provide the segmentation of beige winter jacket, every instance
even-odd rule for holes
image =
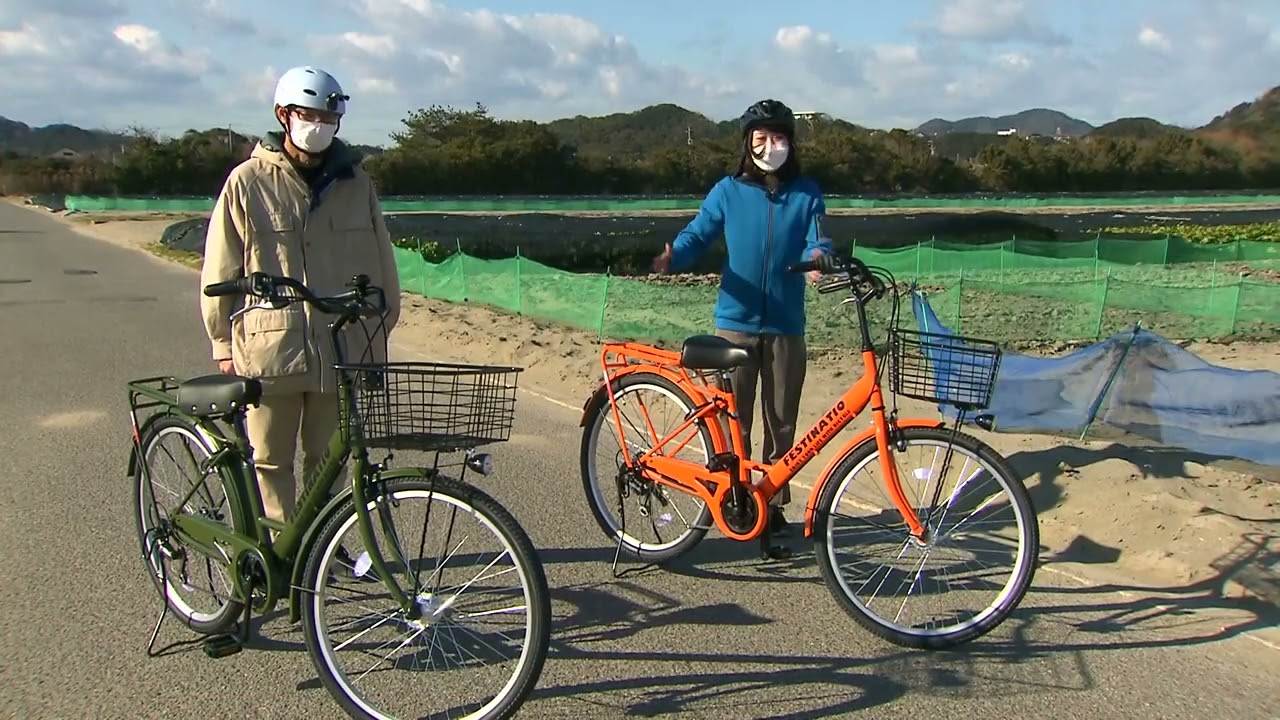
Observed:
[[[314,204],[311,189],[282,150],[280,133],[269,133],[254,149],[249,158],[232,170],[216,203],[208,227],[200,287],[259,271],[296,278],[322,296],[340,293],[353,276],[363,273],[385,291],[388,309],[385,330],[379,330],[376,318],[352,324],[346,328],[343,351],[347,361],[385,361],[386,337],[397,321],[400,309],[400,287],[390,239],[371,178],[358,164],[359,155],[335,139],[317,187],[322,188]],[[268,392],[335,391],[334,359],[327,325],[333,318],[300,301],[284,309],[256,308],[241,312],[246,303],[259,303],[257,299],[229,296],[209,298],[200,293],[200,308],[215,360],[232,359],[238,374],[265,380]],[[374,333],[371,354],[368,334]]]

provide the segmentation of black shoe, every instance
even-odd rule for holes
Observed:
[[[786,560],[791,558],[793,554],[789,547],[782,545],[762,545],[760,559],[764,561],[777,560]]]
[[[786,519],[781,507],[775,506],[770,507],[769,525],[770,535],[777,537],[791,537],[790,525]]]

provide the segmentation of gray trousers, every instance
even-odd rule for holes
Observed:
[[[743,436],[742,440],[747,459],[752,456],[751,442],[757,390],[757,376],[760,384],[760,405],[763,424],[763,445],[762,462],[776,464],[794,443],[801,395],[807,368],[806,347],[804,335],[755,335],[717,329],[716,335],[753,349],[753,361],[732,371],[731,379]],[[786,485],[771,501],[771,505],[785,505],[791,501],[790,485]]]

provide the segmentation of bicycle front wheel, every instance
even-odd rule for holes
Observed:
[[[929,533],[923,541],[912,538],[881,478],[880,454],[874,439],[863,444],[835,468],[819,498],[814,521],[815,554],[821,574],[836,600],[859,624],[881,638],[902,646],[933,649],[951,647],[976,639],[1000,625],[1019,604],[1032,581],[1036,569],[1039,539],[1037,518],[1026,488],[999,453],[973,436],[941,429],[909,428],[901,430],[902,445],[893,444],[893,459],[902,488]],[[937,494],[937,506],[930,514],[928,506]]]
[[[396,584],[415,602],[421,617],[410,618],[398,607],[370,562],[370,553],[361,538],[355,501],[350,499],[329,518],[310,548],[304,575],[302,623],[307,647],[325,686],[350,716],[361,718],[440,718],[482,720],[508,717],[518,709],[538,680],[549,646],[550,596],[543,569],[529,538],[510,513],[481,490],[453,479],[417,477],[387,480],[381,501],[367,503],[377,548]],[[432,685],[423,688],[419,674],[433,671]]]

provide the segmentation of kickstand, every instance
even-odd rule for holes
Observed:
[[[619,487],[617,509],[620,520],[617,543],[611,569],[612,574],[615,579],[620,579],[632,573],[638,573],[658,566],[658,563],[649,563],[620,571],[618,569],[618,563],[622,548],[626,525],[626,516],[620,483]]]
[[[206,655],[215,658],[225,657],[239,652],[247,642],[251,609],[251,602],[245,602],[242,621],[238,623],[236,632],[176,641],[155,651],[154,647],[165,618],[171,611],[165,591],[160,592],[161,612],[151,635],[147,648],[147,655],[153,658],[169,654],[173,650],[198,644],[203,644]],[[166,565],[160,564],[160,577],[162,589],[168,587]],[[159,543],[159,539],[154,536],[148,541],[149,548],[148,557],[152,557]]]
[[[171,650],[200,643],[204,638],[198,638],[174,642],[158,650],[153,650],[162,625],[170,609],[165,591],[162,589],[160,594],[161,606],[160,614],[147,646],[147,653],[150,658],[159,657],[166,654]],[[147,558],[153,557],[158,547],[160,541],[153,528],[149,533]],[[160,567],[160,578],[162,588],[167,588],[167,567],[162,563]]]

